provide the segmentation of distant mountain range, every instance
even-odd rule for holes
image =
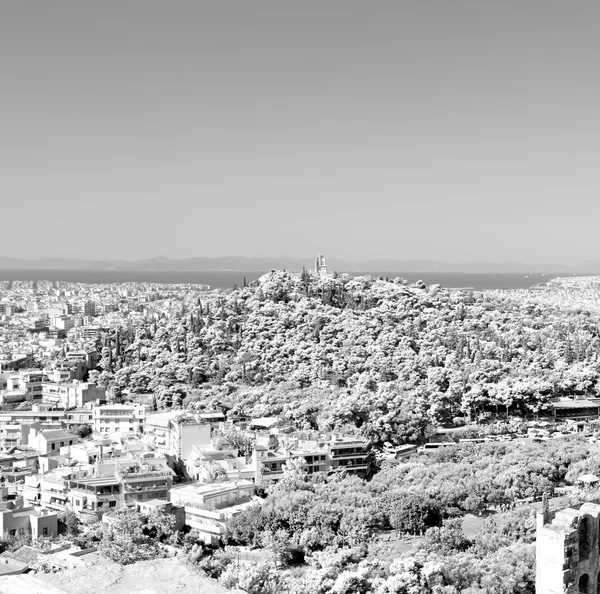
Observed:
[[[311,270],[314,265],[314,258],[295,258],[284,256],[276,258],[250,257],[195,258],[175,259],[160,256],[155,258],[134,261],[118,260],[97,260],[44,258],[31,260],[18,258],[0,257],[0,270],[76,270],[169,271],[264,271],[272,269],[284,269],[292,271],[300,271],[304,267]],[[356,262],[352,262],[330,257],[327,261],[328,270],[342,272],[475,272],[486,273],[499,272],[514,273],[551,272],[600,274],[600,260],[584,262],[575,266],[553,265],[534,265],[517,262],[492,263],[488,262],[466,262],[458,263],[420,260],[375,259]]]

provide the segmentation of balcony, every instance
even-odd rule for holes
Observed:
[[[94,523],[100,521],[105,512],[109,509],[103,510],[93,510],[85,508],[76,512],[78,516],[82,523],[87,524]]]
[[[139,493],[153,491],[164,490],[162,491],[168,490],[168,483],[166,482],[162,484],[154,484],[152,485],[138,487],[134,485],[126,484],[125,485],[124,493]]]
[[[140,478],[168,477],[172,477],[174,472],[169,469],[167,470],[155,470],[139,471],[129,472],[124,469],[120,469],[118,473],[124,480]]]
[[[336,451],[332,450],[331,455],[331,459],[339,459],[357,457],[365,457],[370,453],[364,450],[352,451],[344,451],[346,450]]]

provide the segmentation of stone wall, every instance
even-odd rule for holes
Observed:
[[[538,513],[536,537],[536,594],[600,594],[600,549],[599,545],[600,525],[600,504],[585,503],[579,510],[568,508],[556,513],[553,518],[546,512]]]

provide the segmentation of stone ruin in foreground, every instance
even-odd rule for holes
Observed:
[[[600,505],[593,503],[584,503],[579,510],[568,508],[552,514],[546,509],[537,514],[536,541],[536,594],[600,594],[600,550],[599,546],[600,524]]]

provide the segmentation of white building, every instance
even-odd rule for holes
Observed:
[[[93,429],[99,433],[114,434],[112,433],[127,434],[133,434],[139,430],[144,424],[147,414],[150,409],[149,405],[133,404],[129,405],[123,404],[113,404],[93,407],[92,414]]]
[[[174,487],[170,490],[170,500],[173,505],[184,507],[185,511],[185,524],[199,531],[201,537],[206,543],[213,544],[218,543],[225,528],[225,523],[232,517],[241,513],[250,506],[261,502],[260,498],[254,496],[254,484],[246,479],[241,481],[217,483],[204,485],[195,483]]]
[[[53,404],[60,408],[69,408],[80,407],[89,402],[93,402],[105,400],[106,393],[105,389],[100,387],[93,383],[87,382],[82,382],[75,380],[69,383],[53,382],[44,382],[42,385],[42,393],[43,401],[49,403]]]

